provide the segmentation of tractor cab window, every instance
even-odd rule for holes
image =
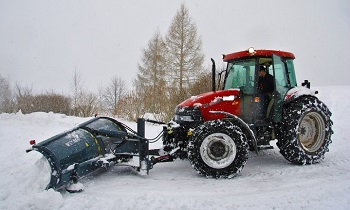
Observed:
[[[279,122],[281,121],[282,116],[281,116],[283,105],[283,100],[285,95],[290,88],[290,85],[288,81],[288,74],[290,74],[286,71],[286,67],[291,68],[290,64],[285,65],[285,63],[282,58],[276,55],[273,55],[273,64],[275,75],[275,86],[277,94],[276,93],[275,100],[274,108],[275,112],[274,117],[274,121]]]
[[[288,74],[290,82],[291,89],[292,88],[297,86],[297,84],[296,77],[294,67],[293,59],[286,59],[287,68],[288,70]]]
[[[225,81],[224,90],[233,89],[237,88],[248,94],[253,94],[254,90],[254,85],[255,63],[255,59],[248,59],[250,60],[245,60],[230,62],[228,63],[226,77]]]
[[[276,60],[274,65],[275,71],[275,78],[276,88],[278,92],[285,93],[289,88],[289,84],[288,84],[286,72],[284,63],[278,60]]]

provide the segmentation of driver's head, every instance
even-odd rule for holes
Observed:
[[[260,77],[264,77],[266,74],[266,68],[264,66],[260,66],[259,69],[259,75]]]

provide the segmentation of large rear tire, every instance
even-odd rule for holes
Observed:
[[[325,104],[323,103],[315,97],[309,96],[304,96],[286,105],[283,110],[283,117],[282,122],[277,129],[277,138],[278,140],[277,145],[279,148],[281,153],[286,159],[295,164],[303,165],[316,163],[320,161],[324,158],[325,153],[329,151],[328,146],[332,142],[331,137],[333,133],[332,126],[331,113]]]
[[[229,121],[221,120],[215,120],[213,121],[208,121],[194,129],[188,145],[188,157],[191,164],[198,173],[207,177],[220,178],[232,178],[242,170],[248,158],[248,146],[246,137],[241,128]]]

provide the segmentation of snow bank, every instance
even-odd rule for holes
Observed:
[[[156,164],[148,176],[141,176],[128,167],[114,166],[107,171],[87,177],[81,180],[85,188],[83,192],[78,194],[72,194],[50,190],[44,190],[49,178],[49,167],[47,161],[37,152],[25,153],[29,146],[29,140],[34,139],[39,142],[63,131],[70,129],[89,118],[80,118],[51,113],[35,113],[25,115],[21,113],[0,115],[0,209],[192,209],[324,209],[350,209],[350,145],[349,140],[350,132],[348,128],[350,119],[349,103],[350,87],[319,87],[313,88],[319,91],[318,97],[325,102],[333,113],[334,129],[333,142],[325,158],[321,163],[309,166],[294,166],[284,159],[277,148],[258,153],[250,153],[247,163],[240,175],[233,179],[207,179],[197,174],[192,168],[188,161],[177,160],[173,163]],[[153,138],[162,130],[161,126],[147,124],[146,133],[147,138]],[[136,123],[124,121],[127,125],[136,130]],[[162,142],[158,142],[150,147],[155,148],[160,146]]]

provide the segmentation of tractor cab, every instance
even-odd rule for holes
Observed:
[[[296,79],[294,69],[293,61],[295,57],[292,53],[272,50],[254,50],[252,47],[247,50],[226,55],[225,54],[223,60],[228,63],[225,72],[225,77],[222,90],[239,89],[240,93],[240,118],[244,120],[246,123],[253,124],[261,122],[281,122],[282,105],[284,97],[288,90],[296,86]],[[261,87],[259,85],[259,69],[265,69],[267,75],[271,75],[273,90],[265,94],[266,98],[262,97]],[[258,115],[262,113],[263,117]]]

